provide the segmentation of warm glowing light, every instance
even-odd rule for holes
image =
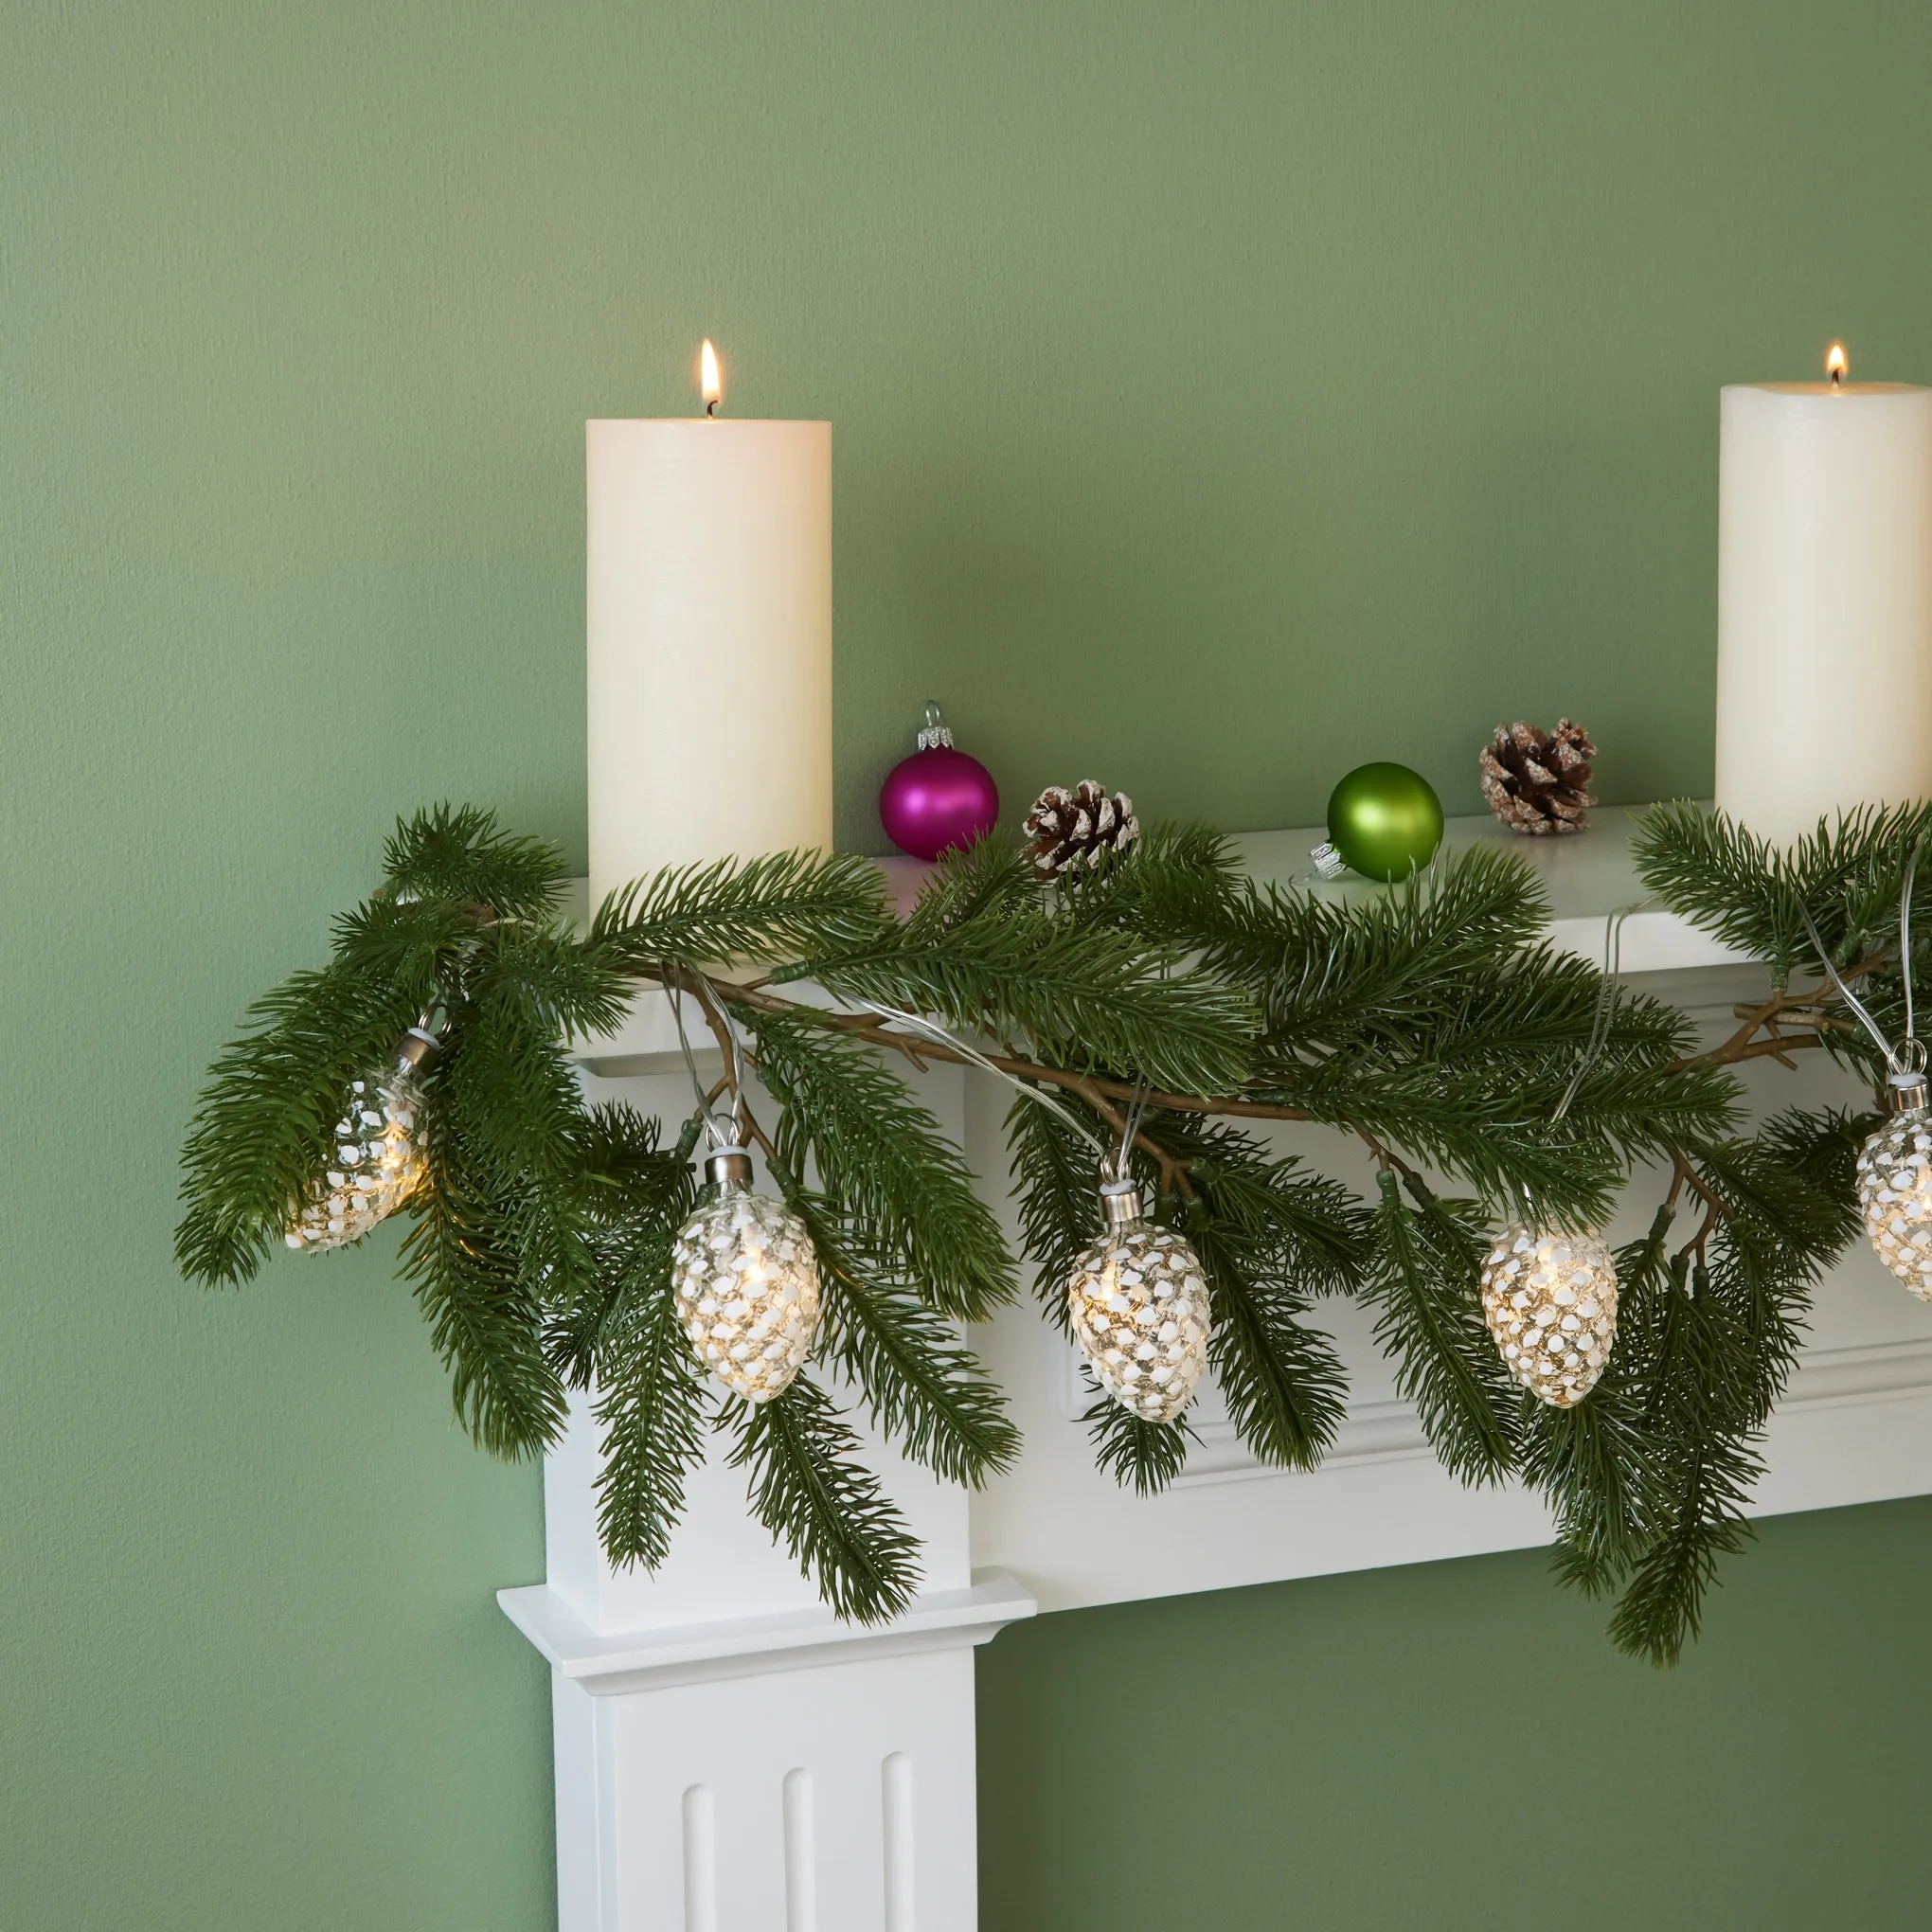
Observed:
[[[707,339],[702,343],[700,358],[700,372],[701,393],[708,413],[715,411],[722,399],[722,385],[718,357],[712,343]]]
[[[1842,343],[1834,341],[1831,345],[1826,355],[1825,366],[1829,381],[1835,385],[1842,383],[1849,374],[1849,356]]]

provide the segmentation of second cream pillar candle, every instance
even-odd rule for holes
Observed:
[[[1932,390],[1900,385],[1818,383],[1728,386],[1722,391],[1716,805],[1780,847],[1860,803],[1900,803],[1932,796]]]
[[[832,442],[830,422],[699,420],[600,420],[587,422],[587,647],[589,835],[592,907],[611,889],[669,865],[802,847],[831,850],[832,834]]]

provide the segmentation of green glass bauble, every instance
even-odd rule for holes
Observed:
[[[1413,770],[1393,762],[1382,761],[1363,765],[1348,773],[1335,787],[1329,801],[1327,822],[1330,841],[1342,861],[1353,871],[1383,882],[1403,879],[1430,863],[1441,842],[1444,820],[1440,799],[1428,781]]]

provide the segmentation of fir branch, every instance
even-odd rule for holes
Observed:
[[[1207,1270],[1215,1315],[1209,1337],[1209,1358],[1236,1429],[1260,1460],[1279,1467],[1313,1468],[1332,1443],[1344,1411],[1345,1377],[1331,1337],[1298,1320],[1317,1296],[1358,1291],[1365,1280],[1371,1252],[1367,1216],[1344,1188],[1271,1154],[1264,1144],[1237,1129],[1163,1118],[1153,1125],[1153,1136],[1184,1158],[1196,1196],[1185,1208],[1181,1228]]]
[[[490,1162],[505,1187],[535,1182],[548,1191],[569,1191],[581,1172],[581,1102],[574,1068],[564,1049],[520,1000],[491,984],[453,1019],[444,1052],[432,1076],[438,1090],[448,1089],[448,1103],[460,1108],[463,1129],[473,1157]]]
[[[340,968],[370,978],[421,989],[425,1005],[434,1000],[459,976],[461,964],[487,921],[484,909],[471,903],[444,899],[400,901],[379,893],[333,921],[333,962]]]
[[[1816,1042],[1868,1075],[1876,1056],[1823,984],[1789,988],[1807,914],[1886,1030],[1904,1028],[1895,909],[1903,866],[1932,808],[1855,814],[1784,855],[1684,807],[1652,815],[1643,843],[1648,881],[1681,911],[1774,962],[1781,983],[1721,1046],[1699,1052],[1681,1016],[1533,943],[1546,910],[1520,860],[1478,851],[1366,901],[1259,890],[1239,878],[1227,842],[1200,828],[1162,828],[1064,888],[1042,886],[1012,842],[991,839],[940,867],[902,928],[869,862],[798,854],[670,870],[611,898],[581,939],[558,923],[556,854],[473,810],[442,807],[398,826],[385,890],[337,921],[333,962],[271,993],[211,1073],[184,1152],[183,1268],[211,1281],[252,1275],[322,1162],[349,1082],[385,1063],[402,1029],[433,1005],[448,1026],[420,1117],[430,1172],[403,1254],[467,1426],[500,1454],[542,1447],[561,1425],[564,1381],[596,1388],[610,1455],[599,1509],[611,1552],[654,1563],[667,1549],[707,1404],[674,1321],[670,1243],[692,1201],[690,1123],[674,1150],[626,1108],[583,1111],[564,1043],[612,1027],[637,985],[672,978],[749,1020],[783,1116],[766,1153],[821,1251],[829,1348],[886,1430],[941,1474],[971,1482],[1010,1462],[1017,1444],[994,1389],[946,1323],[1008,1298],[1014,1268],[958,1154],[881,1057],[964,1059],[870,1017],[808,1009],[773,989],[809,979],[848,999],[912,1009],[991,1041],[1001,1069],[1086,1113],[1110,1143],[1134,1101],[1151,1103],[1131,1157],[1157,1215],[1184,1226],[1212,1283],[1212,1364],[1244,1440],[1277,1465],[1311,1465],[1340,1416],[1340,1369],[1326,1337],[1300,1319],[1317,1294],[1362,1293],[1442,1461],[1468,1482],[1523,1470],[1557,1510],[1560,1574],[1593,1590],[1624,1584],[1612,1633],[1624,1648],[1668,1662],[1695,1629],[1719,1554],[1741,1544],[1759,1434],[1792,1368],[1813,1284],[1856,1229],[1851,1166],[1869,1116],[1793,1113],[1743,1138],[1731,1064]],[[1625,1252],[1618,1350],[1586,1404],[1543,1411],[1513,1391],[1481,1325],[1475,1289],[1480,1209],[1434,1197],[1408,1163],[1423,1162],[1494,1197],[1528,1189],[1556,1220],[1598,1219],[1635,1160],[1665,1157],[1699,1200],[1700,1225],[1673,1258],[1663,1229]],[[808,1381],[761,1409],[733,1408],[756,1509],[843,1616],[888,1617],[916,1587],[915,1545],[827,1398]],[[1020,1100],[1008,1123],[1023,1241],[1050,1316],[1065,1330],[1064,1278],[1100,1229],[1095,1153],[1060,1118]],[[1315,1119],[1368,1140],[1386,1167],[1372,1214],[1225,1119]],[[1162,1489],[1183,1466],[1189,1434],[1102,1401],[1089,1416],[1101,1465],[1143,1492]],[[1932,891],[1914,906],[1912,957],[1932,985]],[[738,957],[772,970],[734,985],[706,964]]]
[[[1115,927],[1156,947],[1199,948],[1205,937],[1238,930],[1245,885],[1231,843],[1225,834],[1200,824],[1153,825],[1128,854],[1110,852],[1100,865],[1083,874],[1078,893],[1070,894],[1058,909],[1059,916],[1082,925]]]
[[[787,1201],[805,1221],[816,1253],[825,1309],[820,1350],[861,1392],[872,1420],[910,1459],[927,1466],[943,1478],[975,1489],[1011,1467],[1019,1453],[1019,1435],[1007,1416],[1004,1395],[957,1340],[945,1320],[894,1276],[889,1261],[868,1250],[861,1224],[801,1190],[787,1188]]]
[[[231,1043],[211,1068],[182,1153],[184,1216],[175,1234],[175,1256],[184,1275],[212,1285],[248,1280],[282,1240],[295,1204],[325,1166],[352,1081],[390,1064],[396,1041],[420,1010],[421,987],[380,981],[338,966],[294,975],[249,1009],[258,1029]]]
[[[910,1603],[921,1581],[917,1541],[870,1472],[853,1459],[859,1440],[817,1385],[801,1375],[779,1397],[758,1405],[728,1399],[726,1416],[739,1438],[730,1464],[750,1470],[749,1498],[755,1517],[783,1545],[839,1618],[869,1624],[886,1622]]]
[[[998,920],[1013,914],[1037,913],[1043,907],[1041,889],[1018,840],[994,831],[965,848],[948,848],[921,886],[913,908],[903,925],[905,943],[917,947],[932,946],[955,926],[981,920]]]
[[[1467,1484],[1499,1481],[1512,1472],[1515,1455],[1513,1393],[1482,1322],[1476,1284],[1481,1225],[1471,1204],[1438,1201],[1418,1186],[1415,1208],[1404,1202],[1395,1175],[1386,1170],[1379,1176],[1380,1200],[1373,1213],[1377,1243],[1374,1275],[1364,1297],[1378,1309],[1375,1337],[1396,1365],[1398,1390],[1415,1404],[1425,1434],[1442,1463]]]
[[[1064,1123],[1024,1096],[1016,1094],[1009,1109],[1006,1127],[1012,1178],[1017,1190],[1022,1248],[1035,1265],[1035,1291],[1044,1309],[1064,1334],[1071,1334],[1065,1284],[1078,1260],[1102,1230],[1098,1193],[1100,1179],[1093,1154]]]
[[[1445,996],[1453,1002],[1510,961],[1549,918],[1541,884],[1523,859],[1480,846],[1458,853],[1370,899],[1338,903],[1297,892],[1247,886],[1227,927],[1208,936],[1206,963],[1255,989],[1263,1001],[1265,1043],[1277,1052],[1318,1054],[1379,1040],[1401,1050],[1418,1026],[1441,1014]]]
[[[1244,998],[1220,981],[1187,969],[1179,954],[1150,949],[1125,934],[1061,925],[1046,916],[1008,913],[957,923],[921,945],[898,929],[868,948],[810,957],[773,974],[774,983],[806,978],[852,1002],[880,1004],[927,1013],[962,1031],[986,1033],[1008,1048],[1026,1042],[1034,1055],[1064,1068],[1132,1067],[1151,1084],[1202,1094],[1234,1092],[1244,1078],[1252,1017]]]
[[[1864,1141],[1882,1124],[1879,1116],[1858,1110],[1792,1108],[1776,1115],[1760,1129],[1757,1141],[1787,1181],[1804,1189],[1811,1199],[1801,1209],[1807,1239],[1820,1252],[1835,1253],[1836,1247],[1856,1238],[1861,1221],[1855,1205],[1856,1159]]]
[[[884,1064],[877,1049],[787,1016],[764,1015],[758,1021],[757,1069],[782,1107],[777,1144],[790,1171],[801,1174],[814,1167],[821,1188],[847,1219],[867,1226],[868,1246],[905,1271],[915,1288],[943,1314],[959,1319],[982,1321],[1016,1293],[1015,1271],[997,1223],[976,1192],[963,1158],[932,1115]]]
[[[587,943],[618,969],[642,977],[656,977],[665,962],[693,967],[741,957],[767,960],[872,944],[890,923],[882,874],[871,861],[859,857],[794,850],[747,860],[729,859],[666,869],[608,896],[592,921]]]
[[[1214,1318],[1209,1337],[1209,1359],[1237,1433],[1258,1460],[1277,1468],[1314,1469],[1333,1443],[1345,1411],[1346,1377],[1330,1336],[1295,1319],[1306,1304],[1284,1281],[1269,1276],[1265,1258],[1244,1243],[1237,1226],[1209,1211],[1190,1211],[1186,1232],[1208,1276]]]
[[[600,1353],[615,1323],[639,1283],[660,1264],[668,1280],[675,1232],[696,1208],[698,1193],[687,1149],[659,1147],[659,1122],[640,1117],[620,1101],[591,1108],[578,1124],[575,1138],[579,1160],[578,1192],[595,1263],[573,1294],[554,1292],[546,1295],[545,1346],[547,1358],[568,1387],[588,1388],[598,1377]]]
[[[429,1174],[402,1250],[401,1274],[411,1282],[432,1330],[433,1344],[451,1373],[455,1411],[479,1445],[506,1458],[539,1453],[558,1440],[566,1410],[563,1389],[543,1351],[537,1280],[527,1265],[515,1205],[505,1203],[474,1173],[468,1150],[444,1109],[431,1107],[418,1119]],[[460,1047],[441,1073],[445,1085],[460,1062]]]
[[[1549,1499],[1559,1532],[1551,1562],[1559,1580],[1597,1596],[1616,1586],[1647,1542],[1640,1470],[1643,1455],[1644,1337],[1655,1331],[1655,1304],[1670,1288],[1667,1244],[1675,1213],[1673,1202],[1661,1205],[1645,1237],[1619,1250],[1615,1258],[1619,1285],[1619,1327],[1610,1359],[1588,1399],[1564,1410],[1526,1399],[1522,1458],[1523,1479]]]
[[[1686,1293],[1680,1280],[1673,1280],[1651,1319],[1655,1333],[1637,1344],[1651,1363],[1644,1418],[1647,1456],[1642,1474],[1644,1516],[1655,1527],[1609,1625],[1609,1635],[1619,1649],[1662,1667],[1674,1663],[1700,1629],[1704,1598],[1715,1578],[1718,1557],[1740,1550],[1751,1532],[1743,1512],[1762,1466],[1747,1445],[1747,1428],[1734,1404],[1735,1377],[1747,1364],[1743,1336],[1730,1310],[1705,1280],[1703,1292]]]
[[[1639,878],[1669,908],[1747,956],[1768,962],[1780,988],[1795,969],[1816,957],[1799,908],[1809,912],[1839,966],[1894,943],[1903,870],[1914,845],[1932,829],[1932,802],[1884,808],[1865,807],[1844,814],[1781,850],[1724,815],[1681,801],[1654,807],[1640,822],[1632,848]],[[1914,919],[1915,945],[1924,922]]]
[[[385,886],[392,901],[422,900],[470,903],[489,909],[497,919],[540,921],[549,917],[569,875],[557,850],[538,838],[503,832],[491,812],[469,806],[455,808],[445,803],[399,822],[385,850]]]
[[[599,1395],[592,1411],[602,1434],[606,1455],[597,1483],[599,1539],[613,1563],[637,1561],[653,1569],[663,1563],[685,1503],[687,1475],[704,1459],[707,1394],[680,1326],[672,1285],[671,1241],[655,1228],[635,1241],[612,1269],[617,1283],[617,1303],[600,1328],[596,1353]]]
[[[1629,1161],[1732,1130],[1738,1091],[1732,1076],[1711,1065],[1687,1064],[1692,1035],[1683,1015],[1650,998],[1615,991],[1606,1009],[1602,975],[1585,962],[1522,945],[1511,957],[1469,979],[1437,982],[1429,1010],[1412,998],[1398,1031],[1367,1022],[1353,1038],[1335,1033],[1327,1051],[1313,1058],[1265,1050],[1252,1090],[1297,1106],[1310,1118],[1353,1127],[1496,1198],[1529,1192],[1560,1217],[1583,1223],[1604,1217]]]
[[[1251,1134],[1218,1124],[1199,1125],[1170,1117],[1154,1121],[1153,1131],[1176,1154],[1186,1158],[1190,1174],[1207,1197],[1210,1211],[1268,1273],[1279,1276],[1305,1307],[1307,1297],[1357,1293],[1366,1279],[1372,1249],[1368,1219],[1356,1198],[1341,1183],[1310,1172],[1298,1158],[1278,1156]]]
[[[1100,1388],[1083,1363],[1081,1371],[1086,1386],[1100,1398],[1083,1414],[1098,1466],[1120,1484],[1144,1496],[1161,1494],[1182,1473],[1193,1431],[1184,1417],[1164,1424],[1136,1414]]]
[[[1706,1204],[1705,1226],[1660,1278],[1655,1245],[1643,1254],[1622,1305],[1609,1393],[1619,1407],[1633,1396],[1641,1408],[1637,1437],[1626,1467],[1638,1494],[1630,1512],[1642,1529],[1641,1546],[1618,1552],[1631,1565],[1628,1585],[1610,1630],[1619,1646],[1661,1665],[1674,1662],[1700,1626],[1703,1598],[1716,1577],[1718,1557],[1742,1547],[1750,1532],[1743,1512],[1762,1468],[1754,1446],[1797,1363],[1813,1285],[1857,1229],[1851,1172],[1863,1122],[1855,1115],[1794,1111],[1772,1120],[1755,1138],[1700,1148],[1679,1166]]]
[[[555,923],[497,926],[484,935],[465,971],[471,983],[481,982],[493,1001],[515,1011],[525,1030],[533,1037],[566,1043],[614,1031],[624,1021],[635,990],[606,950],[582,943]]]

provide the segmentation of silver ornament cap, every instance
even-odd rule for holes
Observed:
[[[924,722],[917,735],[917,749],[922,751],[938,748],[952,748],[954,744],[953,733],[944,722],[939,706],[936,702],[928,701],[924,707]]]
[[[737,1145],[715,1148],[707,1155],[705,1162],[705,1172],[707,1183],[722,1190],[731,1186],[749,1187],[753,1177],[753,1172],[749,1151]]]
[[[1887,1085],[1887,1111],[1895,1115],[1926,1111],[1928,1103],[1927,1075],[1923,1067],[1895,1071],[1888,1076]]]

